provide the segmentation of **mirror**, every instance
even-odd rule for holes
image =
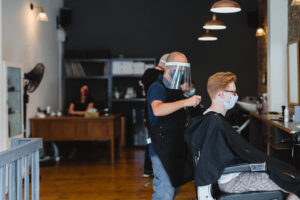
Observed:
[[[12,67],[8,64],[7,71],[7,94],[8,116],[8,129],[9,137],[13,137],[21,135],[23,135],[22,119],[23,115],[22,108],[22,72],[21,68],[17,67]]]
[[[299,41],[294,41],[296,42],[290,42],[288,45],[288,101],[289,105],[299,105]]]

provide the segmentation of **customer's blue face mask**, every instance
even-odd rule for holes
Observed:
[[[195,90],[196,92],[195,88],[191,88],[193,89],[190,89],[189,94],[188,92],[187,96],[190,97],[194,95],[195,95]]]
[[[229,102],[224,101],[224,105],[226,110],[232,109],[235,105],[238,100],[238,96],[236,95],[237,96],[231,95],[230,100]]]

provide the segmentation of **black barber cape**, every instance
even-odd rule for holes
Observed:
[[[283,189],[287,191],[295,194],[300,198],[300,173],[294,168],[286,163],[265,154],[249,144],[245,139],[236,132],[222,115],[211,111],[206,114],[206,115],[193,118],[186,130],[185,139],[193,155],[196,156],[200,153],[200,158],[194,172],[195,180],[195,184],[198,186],[208,185],[216,182],[220,178],[225,167],[240,163],[259,163],[266,162],[267,166],[267,172],[272,180]]]

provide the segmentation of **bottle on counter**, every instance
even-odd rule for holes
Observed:
[[[267,114],[268,112],[267,97],[267,93],[263,93],[262,96],[263,94],[262,101],[262,112],[263,114]]]
[[[282,118],[284,118],[284,114],[286,106],[282,105],[281,108],[282,106]]]
[[[260,115],[262,112],[262,97],[259,97],[256,102],[256,110]]]
[[[288,106],[286,106],[284,112],[284,120],[285,124],[287,122],[289,122],[289,115]]]

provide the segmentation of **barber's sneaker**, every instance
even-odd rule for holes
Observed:
[[[153,176],[153,171],[151,170],[144,170],[144,172],[143,177],[148,178]]]

